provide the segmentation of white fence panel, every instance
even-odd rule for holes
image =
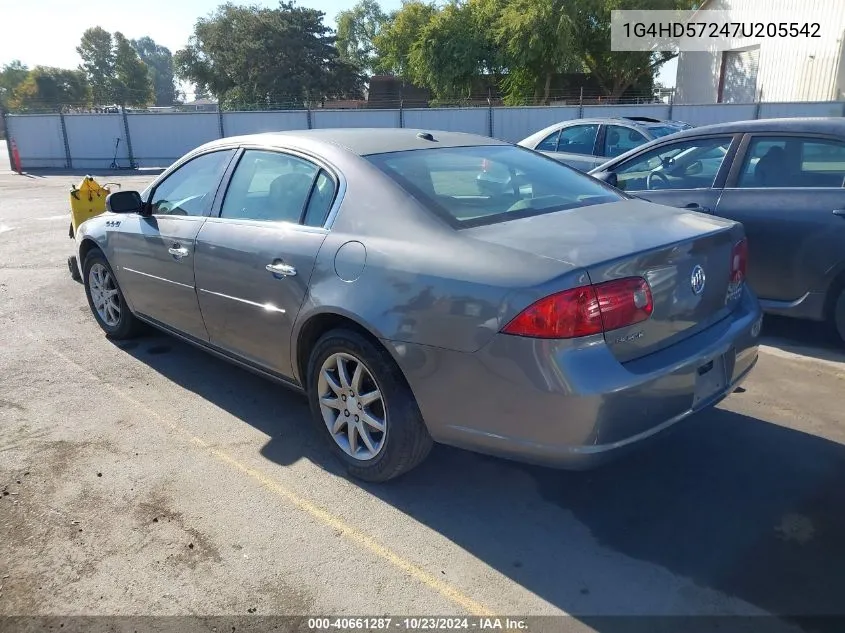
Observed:
[[[34,168],[63,168],[67,167],[65,150],[59,114],[53,115],[31,115],[11,116],[7,117],[9,145],[13,139],[17,145],[20,156],[22,168],[26,170]]]
[[[274,111],[270,112],[223,112],[223,126],[225,137],[267,132],[303,129],[307,129],[308,125],[307,111]]]
[[[451,108],[435,109],[422,108],[404,110],[404,127],[432,131],[439,130],[472,133],[485,136],[489,135],[488,108]]]
[[[152,114],[140,113],[127,115],[134,158],[140,167],[165,167],[189,151],[205,143],[220,138],[218,113],[199,113]]]
[[[122,166],[128,166],[128,147],[126,141],[122,115],[118,114],[74,114],[65,116],[65,123],[72,160],[72,166],[76,169],[107,169],[115,159],[115,149],[117,149],[117,163]]]
[[[314,110],[311,112],[313,128],[393,128],[400,127],[400,117],[399,110],[377,109],[370,110]]]
[[[782,118],[805,117],[838,117],[845,116],[845,103],[839,102],[808,102],[804,103],[762,103],[760,107],[759,118]]]
[[[598,105],[584,106],[584,118],[599,117],[626,117],[639,116],[650,117],[660,119],[665,119],[669,118],[670,107],[665,104],[643,104],[641,105]]]
[[[556,123],[577,118],[580,110],[578,106],[541,106],[537,107],[517,107],[497,108],[493,109],[493,136],[498,139],[515,143],[546,127]]]
[[[697,126],[719,123],[755,119],[756,104],[707,104],[705,105],[675,105],[673,109],[672,118]]]

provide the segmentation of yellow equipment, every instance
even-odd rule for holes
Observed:
[[[71,215],[71,237],[75,236],[79,226],[85,221],[104,212],[106,208],[105,204],[106,198],[111,191],[107,184],[103,187],[91,176],[86,175],[78,186],[73,186],[70,191]]]
[[[81,223],[106,211],[106,198],[111,191],[108,185],[113,183],[107,183],[101,186],[92,176],[86,175],[78,186],[72,186],[70,192],[71,214],[71,223],[69,229],[69,238],[74,239]],[[80,267],[76,257],[72,255],[68,259],[68,265],[72,278],[77,281],[81,282]]]

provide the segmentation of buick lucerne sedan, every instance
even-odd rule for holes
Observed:
[[[316,426],[352,475],[368,481],[388,481],[422,462],[434,441],[523,461],[574,469],[589,468],[653,436],[731,393],[755,366],[762,311],[745,281],[746,241],[741,223],[639,200],[541,154],[497,140],[467,134],[396,129],[304,130],[227,138],[201,146],[175,163],[144,191],[110,193],[107,212],[84,223],[77,234],[78,258],[90,308],[100,327],[113,339],[131,337],[148,324],[306,394]],[[482,162],[509,174],[509,187],[481,192],[476,179]]]

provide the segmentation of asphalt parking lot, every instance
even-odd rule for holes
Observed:
[[[759,365],[741,391],[638,454],[596,472],[571,473],[535,468],[439,446],[419,469],[388,485],[369,486],[347,480],[310,426],[303,398],[161,334],[118,345],[107,341],[91,316],[81,287],[68,276],[68,189],[82,173],[18,176],[0,167],[0,604],[0,615],[434,614],[571,615],[565,625],[572,630],[613,630],[599,615],[845,615],[845,423],[841,397],[845,383],[845,352],[823,327],[767,319]],[[102,179],[141,189],[153,176],[116,174]]]

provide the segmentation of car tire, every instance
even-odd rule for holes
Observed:
[[[418,465],[426,458],[433,444],[415,399],[403,375],[389,354],[355,331],[344,329],[335,329],[324,334],[315,345],[310,355],[307,371],[308,399],[314,423],[351,476],[369,482],[385,482],[404,474]],[[382,422],[383,432],[369,422]],[[339,368],[345,366],[343,378]]]
[[[122,340],[132,338],[141,333],[143,326],[130,310],[110,265],[100,249],[94,249],[86,256],[83,268],[83,281],[89,306],[97,322],[109,338],[116,340]]]
[[[838,297],[834,305],[833,314],[833,322],[841,341],[845,344],[845,287],[839,293]]]

